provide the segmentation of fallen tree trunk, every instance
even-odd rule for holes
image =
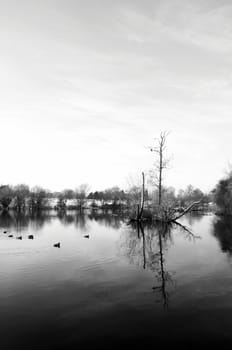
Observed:
[[[174,218],[171,219],[170,222],[175,222],[190,211],[191,211],[192,208],[197,205],[201,203],[202,200],[196,202],[194,202],[189,206],[180,214]]]
[[[202,199],[199,201],[194,202],[191,204],[178,215],[175,215],[175,211],[173,208],[167,207],[166,208],[161,206],[158,208],[156,214],[155,212],[154,220],[157,221],[167,223],[174,223],[183,216],[189,212],[197,205],[201,203]]]
[[[160,206],[158,210],[157,211],[155,216],[153,216],[153,220],[156,221],[166,223],[176,223],[178,224],[177,220],[178,220],[192,210],[194,207],[202,202],[202,198],[200,201],[197,201],[192,203],[178,215],[174,215],[175,211],[174,209],[169,207],[167,208]],[[138,222],[143,220],[142,213],[143,215],[144,199],[144,173],[142,173],[143,177],[143,183],[141,195],[141,202],[140,206],[138,203],[137,207],[137,211],[136,218],[129,220],[132,222]]]

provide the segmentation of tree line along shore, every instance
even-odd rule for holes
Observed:
[[[127,210],[134,209],[140,200],[141,194],[141,186],[131,186],[127,191],[123,190],[118,187],[114,187],[103,191],[97,191],[93,192],[89,190],[89,186],[85,184],[79,186],[76,190],[68,189],[58,192],[52,192],[37,186],[31,189],[26,184],[21,184],[16,186],[4,185],[0,186],[0,210],[12,210],[23,211],[27,210],[31,211],[48,209],[65,210],[71,209],[75,210],[94,209],[114,209]],[[176,195],[174,187],[163,188],[163,203],[172,207],[180,210],[194,201],[202,200],[201,204],[194,210],[200,210],[212,208],[214,200],[213,193],[205,194],[199,189],[190,185],[184,190],[180,190]],[[144,197],[144,208],[148,210],[154,209],[158,204],[158,190],[151,191],[145,190]]]
[[[172,187],[164,186],[164,173],[168,168],[170,160],[166,155],[166,145],[169,132],[163,131],[155,141],[154,146],[148,149],[154,154],[154,163],[152,168],[146,176],[142,171],[141,183],[137,184],[133,183],[129,184],[126,190],[120,188],[116,186],[102,191],[90,191],[90,186],[87,184],[82,184],[75,189],[64,189],[63,191],[55,192],[50,191],[38,186],[31,188],[25,184],[19,184],[15,186],[4,184],[0,186],[0,210],[32,211],[48,209],[65,210],[72,209],[81,211],[87,209],[109,209],[128,210],[133,213],[135,220],[139,221],[143,219],[147,216],[154,216],[162,221],[170,222],[180,217],[190,211],[201,211],[210,210],[220,215],[232,216],[232,169],[222,178],[209,193],[205,193],[200,189],[189,185],[184,189],[177,191]],[[174,214],[177,212],[184,213],[179,215]]]

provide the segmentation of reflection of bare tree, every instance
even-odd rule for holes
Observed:
[[[131,263],[136,264],[155,273],[155,285],[153,288],[153,292],[158,292],[162,299],[163,306],[167,308],[168,304],[169,296],[175,285],[172,278],[172,274],[167,270],[165,256],[172,241],[172,232],[175,227],[177,227],[184,233],[186,238],[191,239],[197,238],[188,228],[179,224],[173,225],[161,223],[151,224],[152,223],[144,225],[135,223],[131,227],[131,224],[126,232],[122,237],[121,248],[125,251],[126,248],[126,255],[130,262]]]
[[[158,229],[158,263],[157,276],[157,281],[159,284],[158,286],[154,286],[152,290],[157,291],[161,294],[163,302],[163,305],[165,308],[168,307],[169,294],[168,287],[168,283],[173,285],[173,283],[171,275],[168,271],[165,270],[165,266],[164,249],[165,239],[167,239],[168,234],[170,239],[170,225],[163,225],[163,227],[160,226]]]
[[[179,228],[179,231],[183,233],[186,239],[195,241],[196,239],[200,239],[202,237],[193,234],[188,227],[185,226],[177,222],[176,222],[172,224],[173,228]]]
[[[127,233],[126,238],[122,244],[124,250],[126,247],[126,255],[131,263],[136,264],[155,273],[156,282],[157,286],[153,287],[153,290],[160,293],[163,301],[163,305],[167,307],[168,301],[168,288],[167,284],[173,285],[171,275],[166,269],[165,264],[165,254],[168,249],[169,244],[172,243],[171,230],[171,226],[166,224],[157,223],[156,225],[150,224],[144,226],[140,223],[135,223],[125,232]]]

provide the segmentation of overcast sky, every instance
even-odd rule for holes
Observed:
[[[0,138],[1,156],[0,183],[39,185],[55,190],[69,187],[74,188],[83,183],[89,183],[92,189],[102,189],[115,185],[126,187],[128,176],[150,170],[155,156],[148,149],[162,130],[172,131],[167,140],[167,152],[172,158],[171,167],[164,176],[166,185],[184,189],[189,183],[204,190],[210,190],[224,174],[232,157],[232,2],[224,0],[81,0],[0,0]]]

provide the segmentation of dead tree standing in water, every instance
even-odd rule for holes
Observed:
[[[132,222],[136,221],[138,222],[142,220],[143,218],[144,203],[145,199],[145,176],[143,171],[142,173],[142,185],[140,199],[140,203],[137,204],[137,209],[136,218],[133,218],[129,220]]]
[[[167,168],[169,161],[169,159],[165,158],[164,153],[164,152],[166,148],[166,139],[168,135],[168,132],[164,131],[165,132],[161,132],[159,138],[157,139],[158,143],[158,145],[150,149],[151,152],[156,152],[154,153],[158,154],[158,158],[156,162],[155,163],[155,168],[156,172],[155,179],[158,184],[157,186],[158,188],[158,203],[160,207],[162,203],[163,178],[163,170]]]
[[[168,135],[168,131],[162,131],[158,139],[156,139],[158,145],[150,149],[151,152],[155,152],[158,156],[158,158],[155,163],[155,172],[156,170],[155,179],[155,183],[158,188],[158,200],[159,210],[156,217],[156,220],[166,222],[174,222],[192,210],[196,205],[200,204],[201,200],[193,203],[181,213],[177,215],[173,209],[174,208],[163,206],[163,200],[162,196],[163,188],[163,170],[168,168],[168,165],[171,159],[166,158],[164,153],[166,149],[166,140]]]
[[[140,205],[138,205],[137,219],[139,222],[142,218],[144,207],[144,201],[145,185],[145,176],[143,171],[142,174],[142,181],[141,198]]]

